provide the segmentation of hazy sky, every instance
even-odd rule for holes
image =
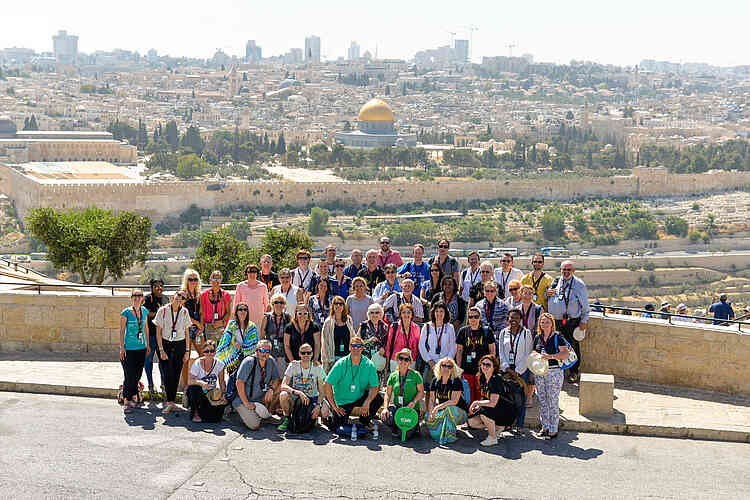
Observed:
[[[263,57],[285,53],[290,47],[303,47],[306,34],[320,35],[323,54],[328,60],[344,56],[351,40],[357,40],[362,48],[383,57],[411,59],[416,51],[450,43],[452,30],[458,38],[469,38],[466,25],[475,24],[473,60],[480,63],[482,56],[509,55],[508,44],[514,44],[513,54],[532,53],[537,61],[566,62],[576,58],[630,66],[645,58],[678,62],[706,62],[717,65],[750,64],[746,34],[750,11],[750,2],[743,0],[628,0],[615,3],[589,0],[504,1],[441,0],[299,1],[179,0],[129,0],[124,2],[28,0],[2,2],[0,9],[0,47],[23,46],[42,51],[52,51],[52,35],[62,28],[79,36],[79,50],[85,52],[123,48],[143,53],[153,47],[161,54],[211,57],[218,47],[231,55],[244,55],[244,43],[253,38],[263,49]]]

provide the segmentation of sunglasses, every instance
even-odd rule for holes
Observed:
[[[312,355],[313,352],[311,351],[300,351],[300,354],[303,355]]]
[[[144,295],[142,294],[134,294],[130,296],[133,298],[137,298],[144,297]]]
[[[213,282],[219,282],[222,280],[219,278],[210,278],[210,281]]]
[[[286,304],[282,301],[275,301],[271,304],[276,305],[283,305]]]
[[[494,289],[486,289],[485,292],[485,294],[490,293],[496,293],[496,290]]]
[[[449,248],[449,245],[438,245],[438,248],[442,248],[445,249]]]
[[[335,267],[338,268],[343,268],[346,266],[343,264],[336,264]]]
[[[543,261],[537,260],[531,262],[534,264],[543,264]]]
[[[212,349],[208,349],[203,351],[204,354],[212,354],[216,352],[216,351]]]
[[[504,259],[500,261],[503,263],[509,263],[513,261],[510,260]]]
[[[389,245],[392,243],[388,241],[384,241],[380,243],[382,244],[380,245]]]
[[[483,270],[479,272],[482,274],[492,274],[492,271]]]
[[[256,270],[248,270],[246,274],[256,274],[259,272]]]
[[[361,349],[363,346],[363,344],[359,343],[353,343],[355,344],[350,344],[350,349]]]
[[[305,256],[302,256],[298,257],[298,260],[309,260],[309,257]]]
[[[488,362],[484,362],[480,364],[482,365],[480,366],[485,367],[492,367],[492,363]]]
[[[372,314],[381,314],[381,312],[379,311],[368,311],[367,315]]]
[[[440,269],[431,269],[430,271],[433,273],[439,273],[440,271]]]
[[[177,295],[175,296],[176,300],[184,300],[182,301],[186,300],[186,297],[184,295]]]
[[[248,312],[248,308],[239,308],[238,307],[237,312]]]
[[[411,359],[407,357],[401,356],[397,357],[398,361],[407,362],[411,362]]]
[[[195,277],[191,277],[186,281],[191,282],[195,282],[199,281],[199,279]]]
[[[345,304],[341,302],[334,302],[333,305],[336,306],[344,306]]]
[[[468,318],[471,319],[479,319],[482,317],[478,315],[469,315]]]
[[[388,275],[396,274],[396,272],[394,271],[386,271],[385,274]]]
[[[271,351],[270,349],[264,348],[258,348],[257,351],[261,353],[270,353]]]
[[[572,268],[564,268],[560,270],[564,272],[566,271],[571,272],[572,272]]]
[[[304,311],[299,311],[295,314],[298,316],[307,316],[308,314],[308,312]]]
[[[448,364],[441,364],[440,367],[443,368],[448,368],[448,369],[452,368],[452,365]]]

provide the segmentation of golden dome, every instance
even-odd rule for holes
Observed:
[[[394,122],[394,115],[390,106],[380,99],[374,98],[363,105],[359,112],[358,119],[361,122]]]

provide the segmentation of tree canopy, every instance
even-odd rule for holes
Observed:
[[[78,274],[84,284],[101,284],[108,275],[115,279],[121,278],[126,270],[136,262],[144,263],[149,251],[148,244],[151,232],[151,220],[130,212],[121,212],[115,215],[112,211],[91,207],[81,211],[60,211],[50,208],[33,209],[26,219],[26,224],[33,237],[47,245],[49,259],[56,267],[68,269]]]

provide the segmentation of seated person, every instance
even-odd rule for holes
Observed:
[[[484,355],[480,361],[479,387],[480,398],[472,403],[469,410],[470,417],[468,423],[472,428],[487,429],[488,437],[479,444],[483,446],[491,446],[497,444],[498,433],[496,429],[496,424],[507,425],[508,418],[504,413],[509,407],[500,403],[500,395],[503,393],[499,360],[493,355]],[[510,414],[515,418],[515,413],[511,410]]]
[[[326,378],[325,391],[326,399],[332,411],[331,417],[327,422],[328,428],[334,431],[348,422],[348,418],[355,409],[359,410],[361,424],[368,427],[372,418],[380,408],[383,402],[383,398],[378,392],[379,382],[375,365],[366,357],[362,355],[364,344],[360,336],[353,336],[350,340],[349,348],[350,354],[340,359],[334,364]]]
[[[408,368],[413,361],[410,349],[405,348],[397,353],[398,369],[390,374],[386,383],[387,388],[384,403],[384,408],[381,413],[381,420],[388,425],[394,434],[399,434],[399,430],[394,421],[394,416],[397,410],[403,407],[407,407],[418,410],[418,406],[424,395],[424,387],[421,375],[415,370]],[[406,433],[406,440],[419,433],[418,425]]]
[[[314,423],[322,412],[323,418],[327,418],[330,413],[327,406],[323,407],[319,404],[319,395],[324,393],[325,373],[322,366],[312,364],[313,348],[309,343],[301,345],[299,351],[300,361],[292,361],[287,368],[282,381],[279,399],[284,418],[278,429],[283,432],[288,431],[290,419],[296,403],[300,399],[302,406],[313,405],[311,417]]]
[[[195,361],[189,371],[186,394],[189,410],[193,422],[218,422],[222,419],[226,403],[215,405],[211,404],[208,395],[215,390],[218,384],[222,401],[226,388],[224,374],[224,364],[219,360],[215,358],[216,344],[215,340],[209,340],[203,345],[202,356]]]
[[[466,422],[468,407],[462,396],[463,386],[461,379],[461,371],[452,358],[444,357],[434,364],[433,373],[433,379],[429,394],[425,424],[432,438],[441,445],[457,441],[456,433],[457,427]]]
[[[240,416],[245,425],[252,430],[258,430],[263,420],[269,418],[278,403],[279,377],[275,360],[270,356],[272,344],[268,339],[263,339],[258,342],[258,346],[255,355],[245,358],[238,369],[236,382],[237,396],[233,402],[233,406]]]

